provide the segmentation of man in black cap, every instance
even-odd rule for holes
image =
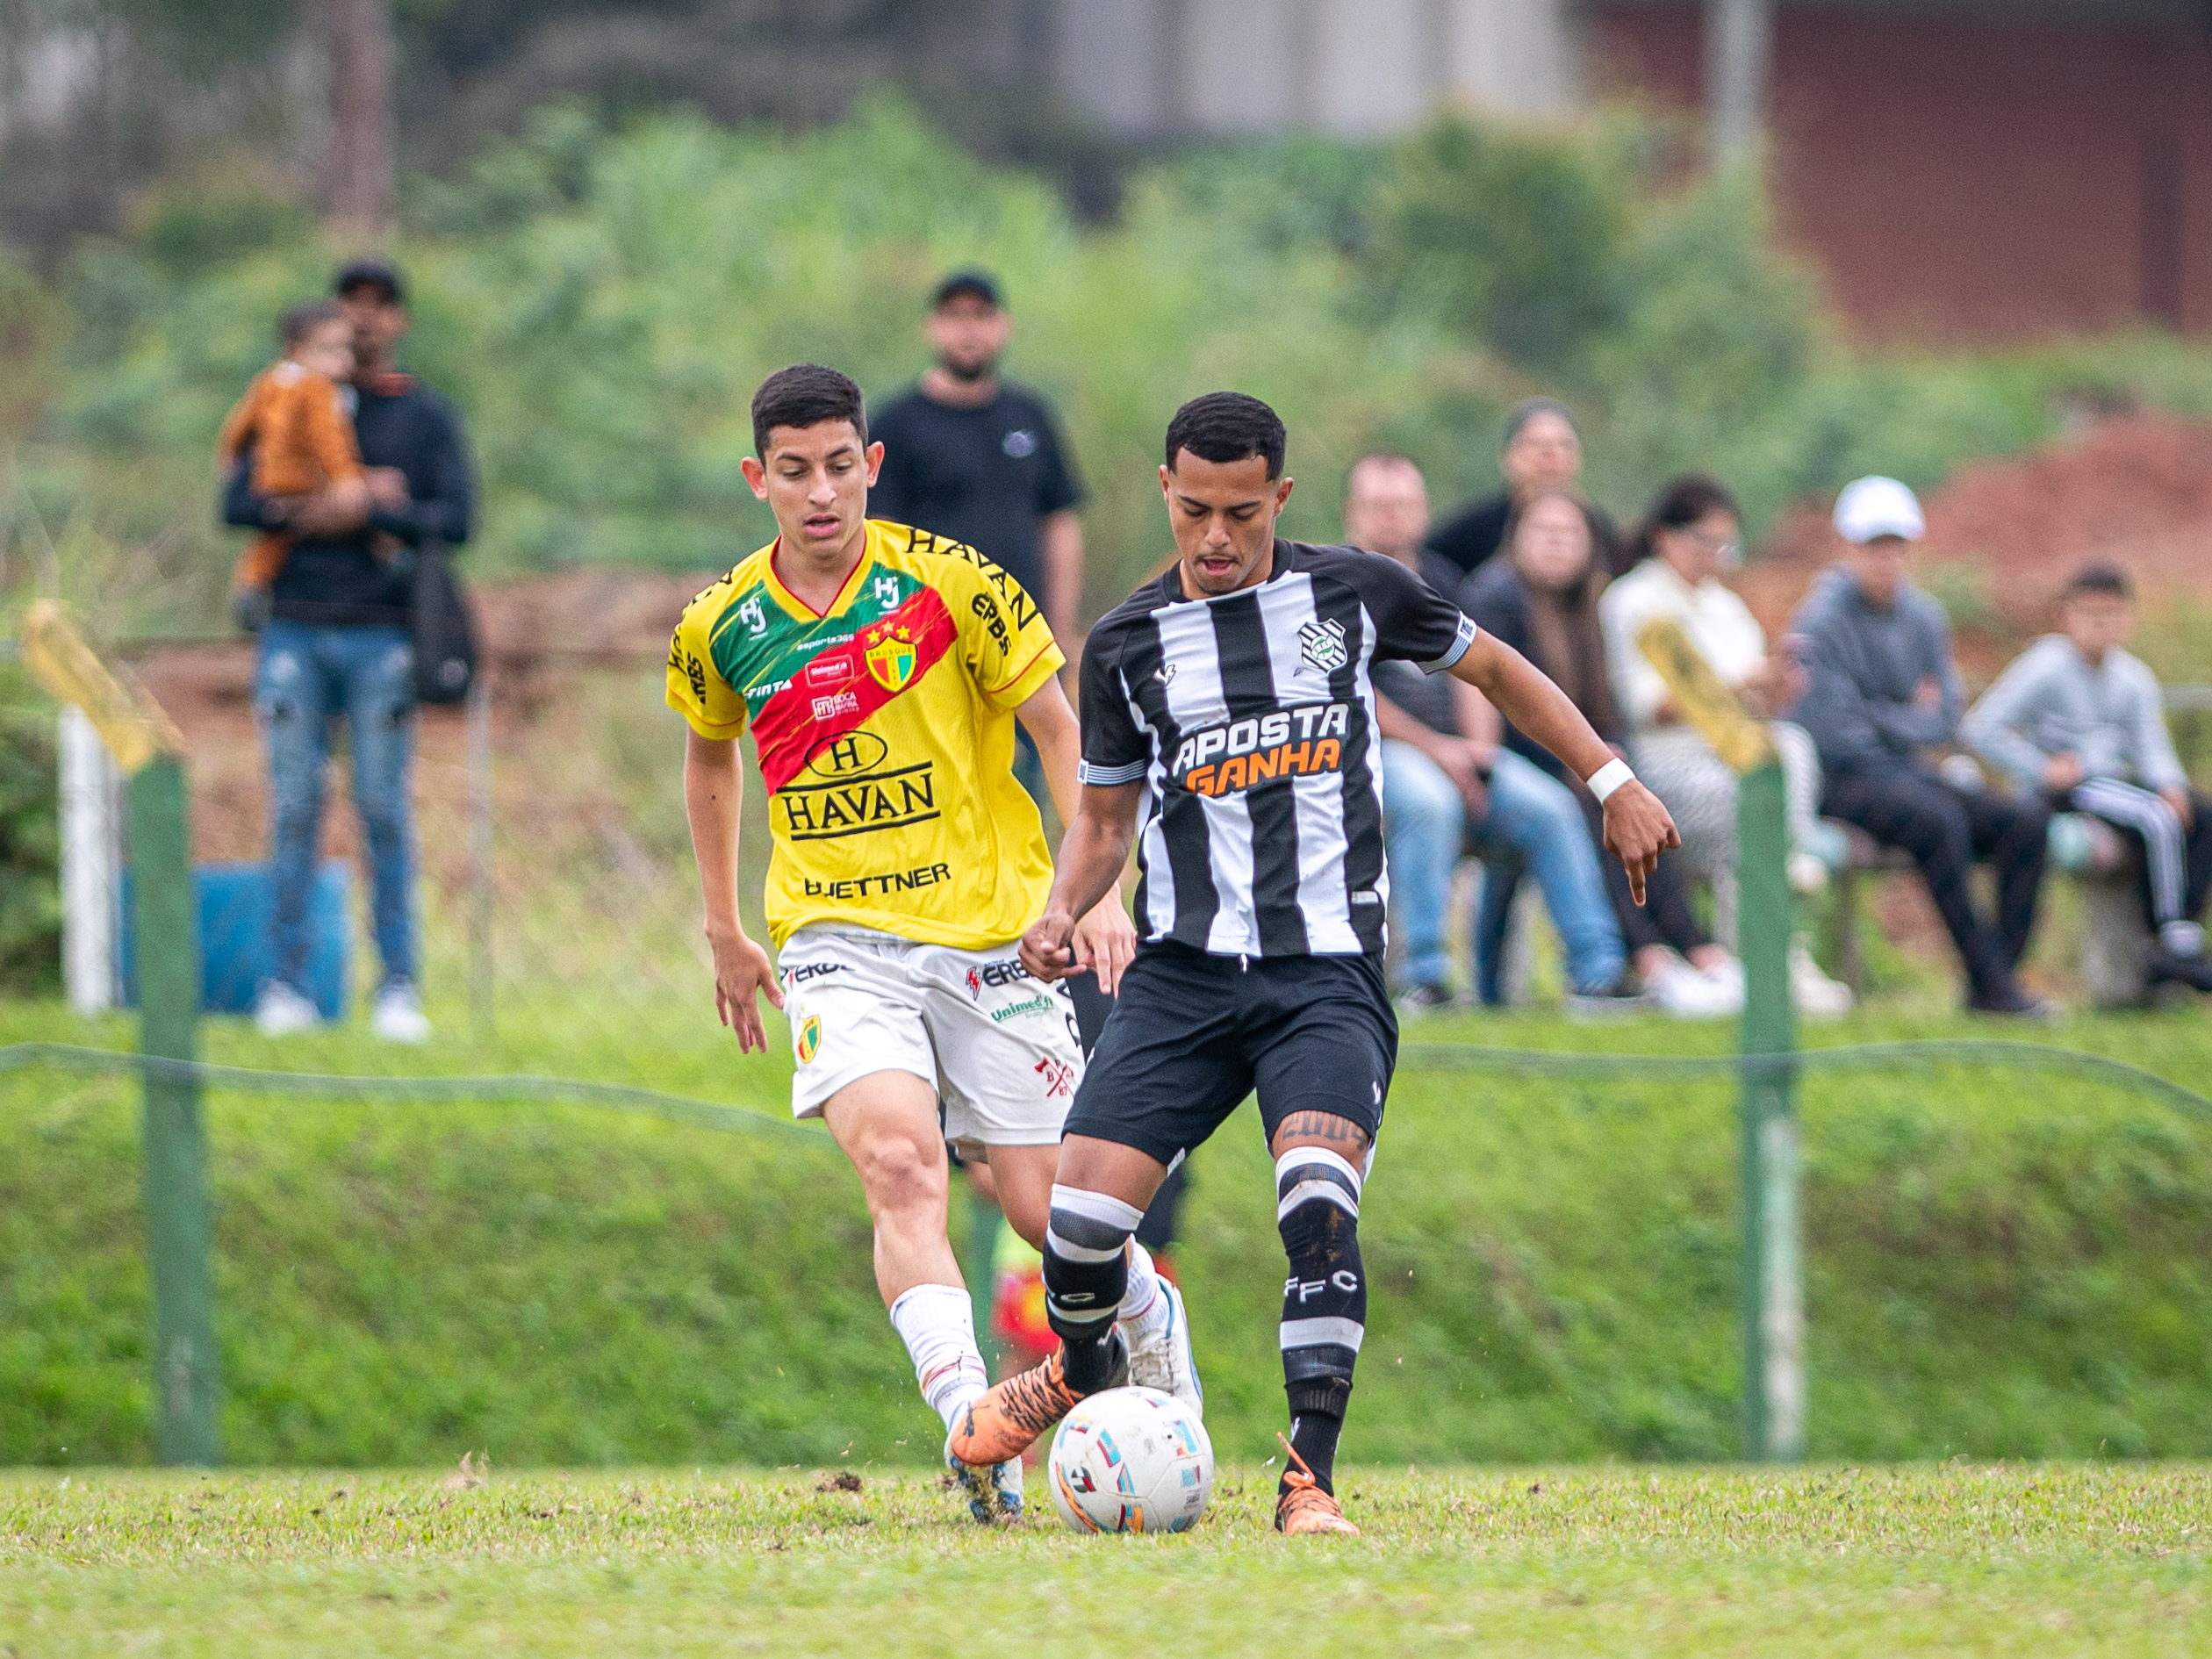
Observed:
[[[1079,650],[1083,563],[1079,485],[1064,451],[1052,410],[1038,393],[999,379],[996,367],[1013,328],[994,276],[966,269],[946,276],[936,288],[926,330],[937,360],[913,389],[872,413],[871,434],[884,444],[885,458],[868,504],[873,516],[919,528],[969,545],[1007,571],[1038,602],[1064,651]]]
[[[332,290],[354,335],[355,426],[369,485],[369,506],[328,492],[287,506],[254,492],[250,449],[237,459],[223,498],[224,521],[256,531],[281,524],[299,535],[273,584],[270,621],[262,631],[256,675],[256,710],[269,745],[273,871],[272,973],[256,998],[256,1022],[268,1035],[308,1030],[320,1017],[305,992],[310,907],[332,716],[344,716],[349,728],[354,794],[371,867],[374,930],[384,968],[370,1029],[389,1040],[420,1042],[430,1034],[417,991],[413,893],[414,834],[409,780],[415,709],[412,654],[413,577],[416,550],[427,541],[463,543],[470,533],[472,475],[459,416],[449,401],[396,367],[395,349],[409,327],[404,276],[389,261],[363,257],[339,269]]]

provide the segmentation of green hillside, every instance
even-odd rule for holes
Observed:
[[[743,1134],[570,1103],[311,1099],[221,1091],[210,1096],[229,1457],[238,1463],[448,1464],[464,1448],[489,1449],[497,1464],[923,1462],[937,1440],[873,1291],[858,1189],[822,1136],[784,1126]],[[1815,1076],[1806,1086],[1812,1454],[1823,1458],[2212,1454],[2212,1130],[2141,1094],[2061,1074],[1948,1066]],[[1734,1449],[1734,1094],[1724,1080],[1527,1080],[1471,1070],[1403,1072],[1362,1220],[1374,1299],[1347,1455],[1384,1462],[1727,1456]],[[140,1262],[134,1087],[126,1080],[32,1068],[0,1076],[0,1462],[134,1463],[150,1459],[146,1284]],[[1281,1268],[1256,1124],[1247,1114],[1198,1156],[1183,1252],[1216,1442],[1229,1457],[1266,1457],[1282,1404],[1273,1349]],[[1719,1050],[1727,1033],[1638,1027],[1597,1031],[1532,1019],[1431,1023],[1420,1035],[1532,1045]],[[2186,1080],[2204,1072],[2199,1022],[2155,1017],[2074,1022],[2065,1038]],[[774,1107],[781,1066],[672,1044],[659,1086]],[[0,1039],[65,1036],[74,1022],[20,1003],[0,1021]],[[442,1070],[528,1068],[457,1049],[425,1057]],[[214,1029],[216,1059],[271,1059],[248,1037]],[[1853,1022],[1824,1041],[1900,1036],[1895,1020]],[[342,1064],[334,1045],[287,1063]]]

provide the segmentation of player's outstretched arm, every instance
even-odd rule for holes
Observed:
[[[710,739],[688,732],[684,779],[686,807],[705,904],[705,930],[714,957],[717,1014],[737,1036],[742,1051],[767,1050],[766,1036],[757,998],[763,994],[780,1010],[785,1000],[765,950],[744,933],[738,909],[738,839],[743,779],[740,744],[735,740]]]
[[[1087,965],[1079,948],[1077,918],[1088,916],[1116,886],[1128,858],[1146,786],[1141,779],[1123,785],[1081,786],[1080,808],[1063,836],[1052,887],[1044,915],[1026,931],[1020,948],[1021,960],[1032,974],[1049,982]]]
[[[1449,672],[1482,693],[1508,721],[1559,758],[1586,784],[1618,758],[1564,693],[1521,654],[1486,632],[1480,633]],[[1633,776],[1604,796],[1605,846],[1623,863],[1636,903],[1644,901],[1646,880],[1662,851],[1680,845],[1679,835],[1664,806]]]
[[[1077,779],[1081,739],[1077,720],[1057,679],[1049,679],[1015,711],[1038,748],[1046,781],[1063,824],[1072,826],[1081,815],[1084,793]],[[1117,865],[1116,876],[1097,901],[1079,912],[1073,935],[1074,972],[1087,968],[1095,973],[1102,993],[1115,995],[1121,975],[1135,956],[1136,931],[1122,905]],[[1063,840],[1061,859],[1066,857],[1066,842]]]

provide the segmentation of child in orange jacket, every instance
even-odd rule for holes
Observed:
[[[293,306],[279,326],[284,357],[258,376],[223,423],[218,446],[219,465],[227,472],[248,445],[252,445],[254,492],[276,500],[309,496],[332,486],[347,494],[357,492],[362,510],[369,505],[368,485],[352,419],[353,394],[348,382],[355,364],[350,328],[334,305],[326,302]],[[270,588],[298,535],[274,528],[257,535],[233,568],[233,612],[251,628],[267,616]]]

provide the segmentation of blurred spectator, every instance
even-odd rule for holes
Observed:
[[[1462,607],[1479,626],[1529,657],[1563,689],[1603,738],[1621,752],[1626,732],[1607,675],[1597,607],[1606,579],[1592,563],[1593,532],[1583,502],[1565,486],[1548,485],[1529,492],[1509,523],[1504,552],[1465,584]],[[1646,905],[1635,904],[1625,873],[1614,858],[1600,859],[1617,922],[1645,988],[1666,1011],[1678,1017],[1721,1017],[1741,1010],[1743,989],[1741,966],[1698,923],[1691,907],[1679,851],[1663,854],[1648,883]],[[1592,845],[1602,850],[1603,816],[1599,805],[1549,752],[1509,724],[1505,744],[1574,790]],[[1486,894],[1484,910],[1488,928],[1499,927],[1504,918]]]
[[[2129,837],[2143,851],[2144,909],[2153,930],[2151,978],[2212,991],[2212,965],[2201,922],[2212,886],[2212,801],[2191,788],[2166,729],[2161,690],[2151,669],[2122,648],[2136,627],[2132,583],[2121,568],[2099,562],[2077,571],[2060,598],[2061,633],[2041,637],[2002,673],[1961,722],[1962,736],[1986,761],[2011,775],[2024,792],[2044,794],[2056,810],[2093,813]]]
[[[1472,574],[1500,550],[1514,509],[1541,488],[1577,489],[1584,459],[1578,430],[1571,413],[1557,400],[1540,397],[1524,400],[1507,413],[1498,466],[1505,486],[1496,494],[1478,499],[1435,528],[1426,538],[1426,545],[1465,574]],[[1624,570],[1618,528],[1603,509],[1585,501],[1598,567],[1612,575]]]
[[[937,360],[914,387],[871,415],[872,435],[884,444],[885,458],[867,504],[871,517],[907,524],[971,546],[1008,571],[1038,605],[1069,661],[1070,687],[1080,652],[1084,553],[1078,508],[1082,494],[1051,408],[1039,392],[1001,380],[996,370],[1014,327],[993,276],[966,269],[944,276],[935,291],[926,330]],[[1043,800],[1042,772],[1026,731],[1017,731],[1016,772],[1032,794]]]
[[[256,710],[269,749],[273,877],[272,978],[262,987],[255,1012],[263,1032],[280,1036],[312,1028],[319,1016],[304,987],[309,951],[308,908],[320,837],[331,720],[341,716],[348,725],[354,795],[370,857],[374,931],[384,970],[370,1027],[384,1039],[420,1042],[430,1034],[417,993],[411,764],[415,712],[412,637],[413,553],[427,539],[459,544],[470,533],[473,485],[460,420],[451,404],[396,366],[395,352],[409,325],[403,276],[390,262],[363,258],[341,268],[333,288],[353,336],[356,432],[370,490],[366,505],[338,487],[283,503],[255,492],[250,443],[233,466],[223,506],[226,523],[259,531],[280,526],[298,537],[274,578],[257,662]]]
[[[1583,831],[1581,812],[1567,786],[1498,744],[1499,717],[1480,693],[1447,675],[1426,676],[1408,663],[1376,663],[1373,669],[1379,706],[1389,867],[1397,931],[1406,952],[1400,1007],[1418,1012],[1449,1003],[1447,926],[1454,872],[1467,849],[1533,871],[1562,940],[1569,993],[1599,1005],[1635,1000],[1622,982],[1626,952],[1605,891],[1597,853]],[[1397,559],[1447,595],[1460,585],[1457,568],[1420,545],[1429,521],[1428,499],[1420,470],[1404,456],[1375,453],[1357,463],[1348,479],[1343,521],[1348,542]]]
[[[1826,774],[1821,810],[1912,856],[1964,964],[1970,1009],[2006,1016],[2046,1017],[2052,1008],[2020,988],[2014,975],[2030,936],[2045,859],[2049,806],[1951,783],[1928,764],[1926,752],[1954,740],[1964,697],[1943,611],[1907,578],[1910,545],[1925,533],[1920,505],[1907,485],[1877,475],[1846,485],[1835,507],[1834,528],[1841,562],[1821,575],[1792,623],[1792,642],[1809,677],[1793,718],[1813,735]],[[1998,879],[1998,908],[1993,921],[1979,911],[1968,878],[1978,858],[1990,861]]]
[[[1733,496],[1712,478],[1687,474],[1665,485],[1631,542],[1638,563],[1606,589],[1599,603],[1612,686],[1631,734],[1630,745],[1637,774],[1666,804],[1683,836],[1684,860],[1713,880],[1727,880],[1736,870],[1737,773],[1672,705],[1666,684],[1638,644],[1639,631],[1655,618],[1676,621],[1698,653],[1754,717],[1765,721],[1785,773],[1791,836],[1790,879],[1799,893],[1818,892],[1849,853],[1842,833],[1816,816],[1821,780],[1815,746],[1802,728],[1770,717],[1796,700],[1803,685],[1803,672],[1787,659],[1769,654],[1763,632],[1743,600],[1720,579],[1740,564],[1740,514]],[[1791,962],[1796,1005],[1807,1014],[1841,1015],[1852,1005],[1851,992],[1820,971],[1802,936],[1792,942]]]

